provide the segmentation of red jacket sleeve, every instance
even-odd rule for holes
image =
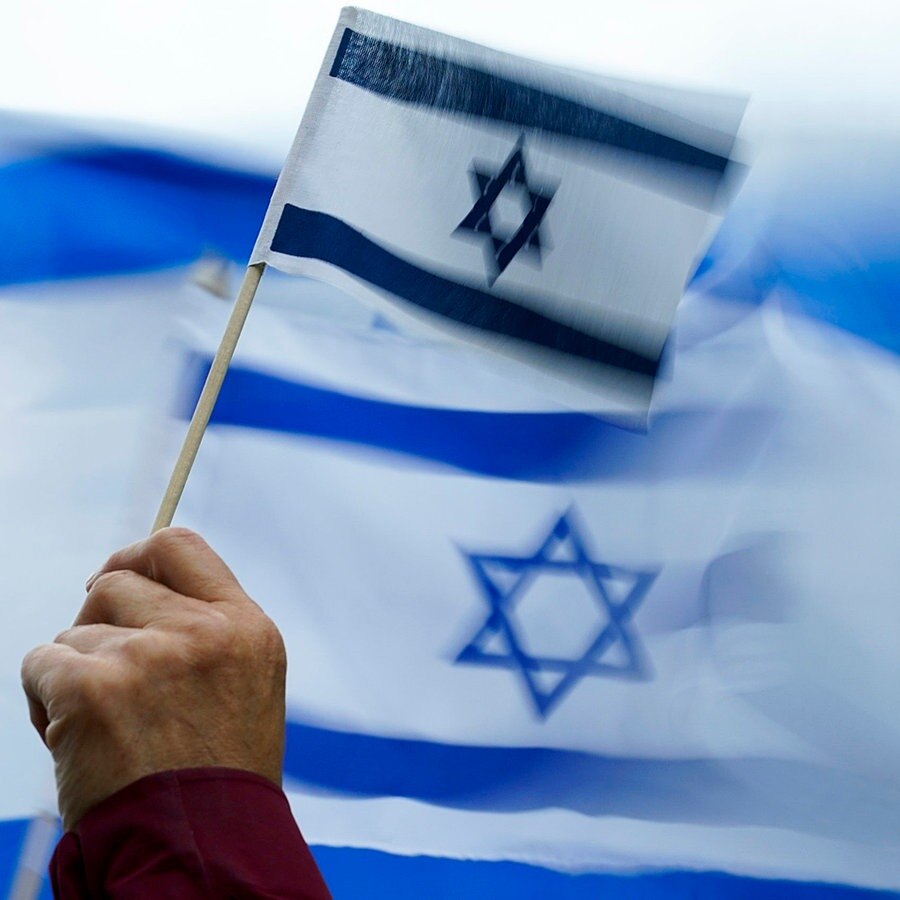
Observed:
[[[277,898],[283,900],[330,900],[330,895],[296,824],[283,791],[256,774],[234,770],[208,768],[157,773],[133,783],[89,810],[74,831],[64,834],[49,865],[54,894],[60,900],[79,900],[83,898],[192,900],[196,898]]]

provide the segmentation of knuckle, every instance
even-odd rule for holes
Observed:
[[[197,612],[191,624],[193,655],[198,662],[206,660],[213,661],[230,657],[238,653],[241,634],[235,622],[229,616],[213,607]]]
[[[148,657],[152,644],[153,634],[142,630],[140,632],[126,636],[117,643],[114,651],[129,668],[138,666]]]
[[[263,616],[260,626],[260,636],[267,644],[274,648],[280,648],[283,652],[284,648],[284,642],[280,631],[272,620],[267,616]]]
[[[129,590],[136,575],[129,570],[113,570],[99,575],[93,583],[80,612],[76,620],[76,624],[80,624],[104,621],[108,616],[117,599]]]
[[[42,665],[47,652],[47,645],[43,644],[35,647],[28,651],[23,658],[20,669],[23,683],[28,683],[33,677],[35,673]]]
[[[30,673],[42,673],[59,667],[63,660],[59,654],[59,648],[50,643],[45,643],[36,646],[27,652],[22,661],[22,668],[23,674],[26,670]]]
[[[144,677],[148,671],[152,671],[159,668],[164,669],[170,667],[173,641],[170,636],[143,630],[138,633],[130,635],[122,640],[115,650],[124,664],[123,670],[130,673],[134,673],[136,677]]]
[[[202,537],[192,530],[182,527],[169,527],[156,532],[148,539],[148,546],[151,550],[165,555],[170,553],[188,550],[206,545]]]
[[[104,597],[121,589],[121,587],[131,581],[136,574],[130,570],[120,569],[105,572],[98,576],[91,587],[88,597]]]
[[[254,636],[252,652],[254,656],[263,658],[280,666],[286,666],[286,652],[283,637],[274,622],[266,615],[261,613],[258,617],[253,632]]]
[[[30,649],[24,656],[22,662],[22,669],[33,667],[38,660],[45,645],[39,645]]]
[[[239,636],[239,631],[232,619],[227,615],[214,608],[204,611],[202,628],[207,638],[220,645],[231,646]]]
[[[286,667],[286,652],[281,634],[272,621],[263,614],[251,618],[217,610],[213,608],[200,618],[193,629],[190,657],[193,665],[200,668],[216,668],[220,666],[236,666],[244,670],[254,670],[261,667],[279,670]]]

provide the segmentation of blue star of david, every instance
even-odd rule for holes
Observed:
[[[555,193],[555,188],[538,187],[528,180],[524,155],[524,134],[498,172],[494,176],[474,162],[469,172],[476,200],[473,207],[457,227],[456,231],[467,231],[486,237],[485,248],[488,271],[488,285],[492,285],[522,249],[528,251],[537,262],[541,261],[542,242],[540,235],[540,226]],[[519,191],[524,202],[526,209],[522,223],[511,233],[500,233],[492,218],[492,210],[504,189]]]
[[[651,678],[651,671],[641,642],[630,621],[659,572],[643,571],[604,564],[593,559],[570,511],[559,518],[534,552],[521,556],[464,553],[490,611],[474,636],[458,655],[455,662],[517,670],[538,715],[545,719],[579,681],[589,675],[641,679]],[[571,659],[528,653],[524,646],[527,636],[515,618],[516,607],[531,586],[546,573],[567,573],[579,579],[597,605],[598,618],[596,627],[586,637],[587,648],[581,655]],[[608,659],[614,649],[618,650],[619,662]]]

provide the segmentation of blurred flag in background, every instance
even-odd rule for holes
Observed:
[[[401,330],[331,288],[267,274],[178,518],[205,533],[284,631],[291,659],[286,784],[301,825],[338,897],[373,896],[373,883],[396,897],[856,897],[871,889],[900,891],[896,529],[900,387],[896,230],[898,148],[887,141],[852,147],[825,141],[767,145],[677,313],[670,377],[659,385],[643,436],[558,407],[470,350]],[[70,623],[86,575],[115,544],[141,536],[152,517],[183,427],[167,414],[189,409],[228,307],[190,279],[208,280],[210,253],[242,263],[265,209],[274,179],[179,150],[108,142],[37,120],[5,118],[0,187],[0,297],[4,614],[1,695],[4,724],[0,862],[11,879],[27,820],[43,803],[48,768],[19,697],[18,661],[27,648]]]

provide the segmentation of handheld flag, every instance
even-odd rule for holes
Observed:
[[[588,404],[618,417],[643,420],[676,304],[719,202],[744,101],[581,77],[351,7],[343,11],[295,141],[282,172],[251,261],[329,281],[427,325],[518,358],[590,391]]]
[[[744,101],[580,77],[354,8],[343,10],[295,140],[279,179],[230,320],[200,398],[152,530],[170,525],[265,265],[332,282],[418,322],[529,363],[515,378],[536,380],[546,395],[643,426],[675,307],[720,200]]]

